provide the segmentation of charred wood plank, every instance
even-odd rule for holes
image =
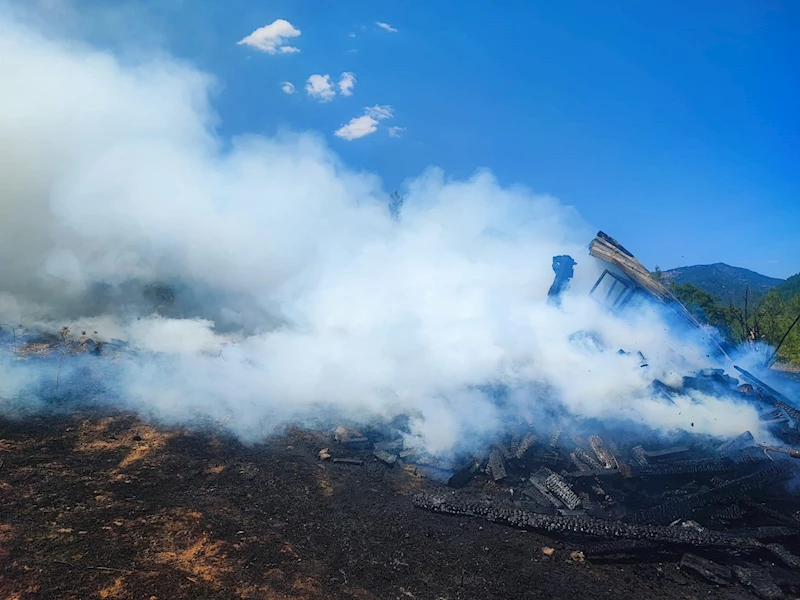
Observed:
[[[331,460],[335,463],[339,464],[358,465],[363,465],[364,463],[363,459],[351,458],[334,458]]]
[[[577,446],[574,451],[576,458],[585,463],[589,470],[595,470],[599,471],[605,468],[603,464],[598,461],[593,454],[589,453],[585,448]]]
[[[540,497],[544,498],[547,504],[554,506],[556,508],[560,508],[564,505],[556,496],[551,493],[546,484],[543,477],[539,474],[534,474],[530,476],[529,481]]]
[[[679,565],[682,570],[687,571],[711,583],[722,586],[729,586],[735,577],[730,568],[723,566],[704,558],[689,553],[685,553],[682,558]]]
[[[644,540],[624,540],[619,540],[589,544],[583,547],[583,551],[586,556],[601,556],[624,555],[637,554],[661,548],[663,544]]]
[[[662,458],[671,457],[677,454],[681,454],[689,451],[690,449],[685,446],[678,446],[656,450],[649,451],[645,450],[644,454],[648,459],[657,458]]]
[[[598,470],[593,470],[564,473],[564,477],[569,478],[580,478],[617,477],[622,475],[619,469],[608,469],[602,468]]]
[[[638,525],[580,516],[542,515],[523,510],[516,507],[483,503],[456,497],[451,494],[438,494],[425,493],[415,496],[413,502],[415,507],[441,513],[476,517],[525,529],[532,529],[546,532],[578,535],[610,539],[619,538],[701,547],[714,547],[740,549],[753,549],[763,547],[758,541],[751,538],[743,538],[720,532],[690,528],[668,527],[649,525]]]
[[[379,460],[384,463],[390,466],[396,463],[398,456],[387,451],[376,447],[373,451],[373,455]]]
[[[780,544],[774,543],[766,546],[771,552],[785,564],[795,570],[800,570],[800,557],[793,554],[786,548]]]
[[[540,477],[543,477],[544,483],[548,490],[566,505],[568,509],[573,510],[581,505],[580,499],[572,490],[569,485],[562,477],[546,468],[543,467],[540,471]]]
[[[505,461],[503,455],[499,449],[495,448],[490,453],[487,466],[487,470],[494,480],[495,481],[499,481],[507,477],[507,472],[505,466]]]
[[[606,469],[612,469],[618,466],[616,458],[600,436],[595,435],[591,435],[588,439],[590,445],[599,463]]]
[[[742,497],[751,491],[787,476],[790,471],[782,465],[775,464],[760,470],[754,473],[728,482],[715,489],[693,495],[688,497],[671,499],[666,502],[656,506],[633,514],[629,519],[633,523],[645,523],[666,524],[680,518],[687,518],[692,511],[703,506],[718,503],[722,503]]]
[[[782,513],[766,506],[747,497],[742,499],[742,504],[748,508],[759,512],[777,522],[782,523],[787,526],[796,528],[800,527],[800,520],[791,516]]]
[[[534,445],[538,438],[534,434],[528,433],[521,440],[519,444],[515,450],[515,457],[520,460],[530,448]]]
[[[732,569],[740,583],[751,590],[760,598],[767,600],[779,600],[785,596],[782,591],[767,572],[763,570],[744,567],[734,565]]]
[[[781,538],[793,538],[798,535],[798,529],[786,526],[761,526],[757,527],[738,528],[731,532],[744,537],[750,537],[762,541],[773,540]],[[779,546],[779,544],[771,544],[768,548],[771,546]],[[798,559],[798,566],[800,566],[800,559]]]
[[[631,475],[632,477],[646,476],[695,475],[693,474],[726,472],[734,470],[738,467],[732,460],[724,458],[705,458],[701,459],[670,462],[643,467],[634,465],[630,465]]]

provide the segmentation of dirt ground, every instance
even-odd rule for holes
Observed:
[[[753,598],[739,586],[721,588],[684,577],[671,556],[652,556],[643,563],[573,562],[568,556],[575,547],[539,535],[485,522],[425,512],[411,507],[411,494],[437,484],[399,466],[388,467],[370,458],[361,466],[318,461],[317,452],[332,442],[325,434],[295,431],[261,446],[247,447],[221,434],[155,428],[130,415],[85,414],[0,423],[0,599],[137,599],[150,600],[271,599],[433,599],[650,599]],[[552,558],[542,554],[543,546],[556,548]]]

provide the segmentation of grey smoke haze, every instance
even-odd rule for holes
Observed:
[[[114,383],[125,403],[155,417],[179,423],[200,414],[222,421],[246,439],[255,439],[290,419],[304,419],[331,410],[358,420],[410,413],[414,433],[433,452],[447,452],[464,436],[491,435],[512,418],[538,420],[542,406],[557,406],[577,416],[642,423],[660,430],[683,429],[717,435],[760,434],[757,413],[749,406],[695,393],[670,406],[648,396],[645,389],[655,376],[672,383],[682,370],[709,366],[702,340],[672,338],[662,317],[646,308],[628,320],[616,319],[583,293],[568,294],[560,310],[546,304],[553,255],[569,253],[580,263],[573,288],[585,288],[600,274],[584,248],[594,233],[571,208],[521,187],[502,187],[487,170],[457,182],[434,167],[410,181],[401,220],[392,220],[380,178],[347,168],[318,134],[242,135],[228,144],[215,134],[216,117],[210,104],[215,80],[190,65],[163,55],[132,63],[73,40],[50,40],[7,16],[0,16],[0,149],[0,206],[0,321],[56,330],[65,325],[128,341],[139,352],[120,366]],[[190,319],[141,314],[124,294],[99,309],[92,301],[99,282],[117,291],[130,282],[179,281],[194,289],[196,309]],[[0,363],[1,396],[12,398],[28,375],[6,359]],[[602,352],[571,342],[568,336],[581,329],[595,330],[612,351]],[[508,386],[509,396],[501,406],[478,388],[487,384]],[[639,369],[638,358],[617,356],[616,348],[644,352],[651,366]]]

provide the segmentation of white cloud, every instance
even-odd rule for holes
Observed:
[[[270,54],[276,54],[280,53],[285,54],[296,53],[300,51],[299,49],[286,43],[288,39],[301,36],[301,31],[297,29],[290,23],[283,19],[277,19],[272,23],[257,29],[249,35],[238,42],[237,45],[245,45]]]
[[[347,123],[334,132],[334,135],[343,139],[350,141],[364,137],[373,133],[377,130],[378,121],[368,115],[364,115],[352,119]]]
[[[395,138],[399,138],[406,129],[406,127],[393,126],[388,129],[388,133],[389,137]]]
[[[281,90],[285,93],[290,95],[295,93],[295,85],[290,82],[286,81],[281,83]]]
[[[329,75],[312,74],[308,79],[305,88],[308,95],[321,101],[322,102],[327,102],[331,100],[335,97],[336,93]]]
[[[365,114],[354,118],[334,132],[334,136],[350,141],[364,137],[377,131],[379,121],[393,117],[393,110],[391,106],[385,105],[375,105],[374,107],[365,107]]]
[[[348,37],[353,38],[357,37],[355,36],[357,35],[353,32],[349,32],[351,33],[348,33]]]
[[[342,72],[338,85],[341,95],[346,96],[351,96],[353,93],[353,89],[357,80],[355,74],[351,72]]]
[[[387,31],[388,32],[395,33],[399,30],[384,22],[376,22],[376,25],[381,28]]]

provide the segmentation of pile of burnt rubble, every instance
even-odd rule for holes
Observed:
[[[466,457],[463,461],[442,460],[403,446],[402,439],[376,431],[360,432],[340,426],[335,432],[336,446],[322,452],[320,457],[347,464],[363,464],[370,455],[388,465],[403,464],[446,477],[447,486],[415,496],[413,503],[418,508],[441,513],[478,518],[561,537],[580,548],[580,556],[593,559],[678,560],[684,572],[722,586],[738,582],[762,598],[783,598],[785,593],[800,593],[800,463],[800,413],[786,397],[741,369],[741,382],[717,370],[706,370],[684,380],[684,387],[743,395],[760,408],[761,420],[781,446],[759,446],[749,432],[724,442],[703,435],[681,434],[667,440],[651,436],[575,435],[564,429],[543,435],[522,427],[477,456]],[[658,385],[667,402],[672,390]]]

